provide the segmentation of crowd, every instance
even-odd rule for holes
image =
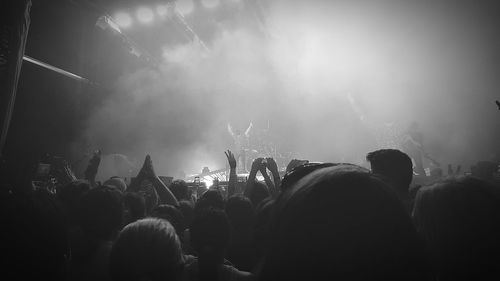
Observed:
[[[187,280],[386,280],[500,280],[500,188],[495,177],[499,167],[480,162],[471,169],[472,175],[463,175],[449,167],[447,177],[440,171],[433,171],[434,182],[424,185],[414,185],[411,157],[398,150],[384,149],[371,152],[366,156],[370,169],[347,163],[326,163],[292,160],[282,177],[273,158],[258,158],[253,163],[244,188],[237,188],[237,162],[231,151],[225,152],[230,170],[228,185],[225,193],[215,186],[197,196],[184,180],[175,180],[167,186],[156,174],[151,157],[147,156],[137,176],[128,185],[122,178],[113,177],[102,183],[95,181],[101,154],[97,151],[89,162],[83,179],[77,179],[67,165],[60,170],[58,182],[51,186],[34,184],[28,193],[12,187],[1,189],[0,204],[3,225],[1,233],[2,275],[8,280]],[[258,172],[265,179],[257,181]]]

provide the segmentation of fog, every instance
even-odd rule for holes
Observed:
[[[412,121],[417,121],[424,136],[424,144],[428,153],[443,164],[461,164],[466,167],[479,160],[487,159],[498,151],[500,116],[493,100],[498,99],[497,87],[498,59],[494,52],[496,47],[494,16],[483,13],[487,7],[473,9],[467,4],[419,1],[384,1],[268,1],[262,4],[265,21],[264,33],[247,21],[236,26],[232,22],[220,23],[208,41],[208,53],[197,43],[180,45],[165,52],[160,67],[143,69],[124,75],[114,83],[113,93],[91,115],[82,138],[96,148],[101,148],[104,154],[119,153],[127,156],[139,168],[145,154],[151,154],[157,174],[177,177],[181,171],[189,174],[198,173],[206,166],[213,170],[224,168],[226,160],[223,151],[231,147],[232,140],[225,127],[229,121],[235,129],[245,130],[251,120],[254,124],[253,135],[269,127],[270,139],[280,151],[292,153],[293,157],[315,161],[348,162],[363,164],[366,153],[377,148],[374,138],[350,106],[346,94],[351,93],[369,120],[379,123],[393,121],[406,126]]]

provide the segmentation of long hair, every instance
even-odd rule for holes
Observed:
[[[146,218],[127,225],[120,233],[112,249],[110,256],[110,271],[111,275],[114,280],[150,280],[154,281],[159,280],[180,280],[184,263],[180,241],[176,234],[174,227],[166,220],[154,218]]]
[[[424,258],[416,231],[408,214],[394,192],[381,180],[365,169],[352,165],[335,165],[314,171],[298,181],[281,194],[274,204],[270,225],[270,242],[260,280],[318,280],[327,277],[332,280],[422,280],[426,275]]]
[[[500,242],[498,238],[500,234],[500,188],[480,179],[472,177],[450,178],[420,189],[417,194],[413,214],[418,231],[424,236],[428,246],[428,251],[436,273],[440,280],[479,280],[483,279],[494,280],[500,278]]]

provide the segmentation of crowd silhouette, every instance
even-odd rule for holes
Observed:
[[[102,183],[95,181],[101,157],[100,151],[96,151],[90,160],[83,179],[77,179],[67,164],[59,165],[58,181],[51,185],[33,185],[28,189],[4,187],[1,194],[3,273],[12,280],[41,279],[46,280],[324,280],[497,280],[500,276],[500,188],[498,182],[498,162],[479,161],[469,172],[449,166],[447,176],[440,168],[431,172],[425,184],[415,184],[411,158],[401,150],[380,148],[365,155],[371,169],[348,163],[327,163],[293,159],[281,174],[273,158],[258,158],[254,160],[243,188],[238,188],[237,161],[232,151],[225,151],[230,174],[226,191],[215,185],[198,194],[185,180],[175,180],[167,185],[156,175],[151,156],[146,156],[142,168],[129,184],[122,178],[112,177]]]

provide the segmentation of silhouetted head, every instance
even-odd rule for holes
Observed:
[[[208,190],[202,194],[200,198],[196,203],[195,208],[195,212],[209,208],[215,208],[223,210],[225,205],[225,201],[221,191],[217,190],[213,189],[215,190]]]
[[[281,183],[281,190],[285,190],[294,185],[295,183],[306,175],[318,169],[335,165],[338,165],[333,163],[312,162],[306,161],[301,164],[297,165],[292,168],[288,169],[288,166],[286,172]]]
[[[90,238],[103,241],[113,240],[115,233],[122,227],[123,221],[124,209],[123,194],[113,187],[107,186],[99,186],[87,192],[81,199],[79,206],[79,212],[80,224],[85,234]]]
[[[188,185],[187,184],[184,180],[181,180],[177,179],[179,180],[174,180],[169,187],[170,190],[174,195],[178,201],[183,200],[191,200],[191,198]]]
[[[134,192],[125,192],[124,195],[124,215],[125,225],[130,223],[143,218],[146,216],[146,203],[144,198],[141,194]]]
[[[190,235],[191,245],[198,254],[199,258],[210,263],[219,264],[223,262],[225,251],[230,239],[230,228],[228,219],[224,211],[216,208],[207,208],[196,214],[190,229]]]
[[[258,181],[256,181],[250,185],[248,185],[244,191],[244,195],[249,198],[252,203],[254,207],[256,206],[265,199],[269,197],[270,195],[267,185],[265,183]]]
[[[500,239],[500,189],[493,185],[481,179],[470,177],[450,178],[420,189],[417,194],[414,209],[414,218],[418,229],[426,239],[430,255],[439,280],[498,280],[500,276]]]
[[[420,280],[425,277],[423,255],[417,234],[409,216],[401,203],[385,182],[367,170],[353,165],[336,165],[311,172],[281,194],[274,204],[270,227],[270,240],[260,280]]]
[[[103,185],[113,186],[114,187],[120,191],[124,193],[127,188],[127,185],[124,179],[123,179],[120,177],[114,176],[104,182]]]
[[[254,215],[254,208],[250,200],[246,197],[241,195],[236,195],[238,196],[233,196],[229,198],[226,204],[225,209],[227,215],[229,219],[231,226],[235,229],[250,229],[253,227]]]
[[[381,149],[368,153],[366,158],[370,163],[372,172],[382,176],[392,184],[398,193],[407,193],[413,177],[413,167],[411,159],[407,154],[395,149]]]
[[[180,242],[176,234],[174,227],[166,220],[154,218],[146,218],[127,225],[119,234],[117,239],[113,246],[110,256],[110,272],[113,280],[137,281],[144,280],[160,281],[167,280],[181,280],[184,261]]]
[[[66,185],[58,187],[57,190],[56,196],[58,200],[61,204],[68,218],[69,223],[72,224],[76,222],[77,216],[77,207],[81,198],[84,194],[90,190],[90,186],[88,182],[81,180],[77,180],[79,181],[74,181]]]
[[[179,210],[174,206],[166,204],[162,204],[153,209],[152,216],[155,217],[167,220],[168,221],[172,224],[176,230],[178,237],[182,237],[185,227],[184,217],[183,216],[180,210]]]
[[[189,228],[191,224],[194,217],[194,203],[191,201],[182,200],[180,201],[179,202],[179,207],[178,207],[182,214],[184,218],[184,224],[185,228]]]

